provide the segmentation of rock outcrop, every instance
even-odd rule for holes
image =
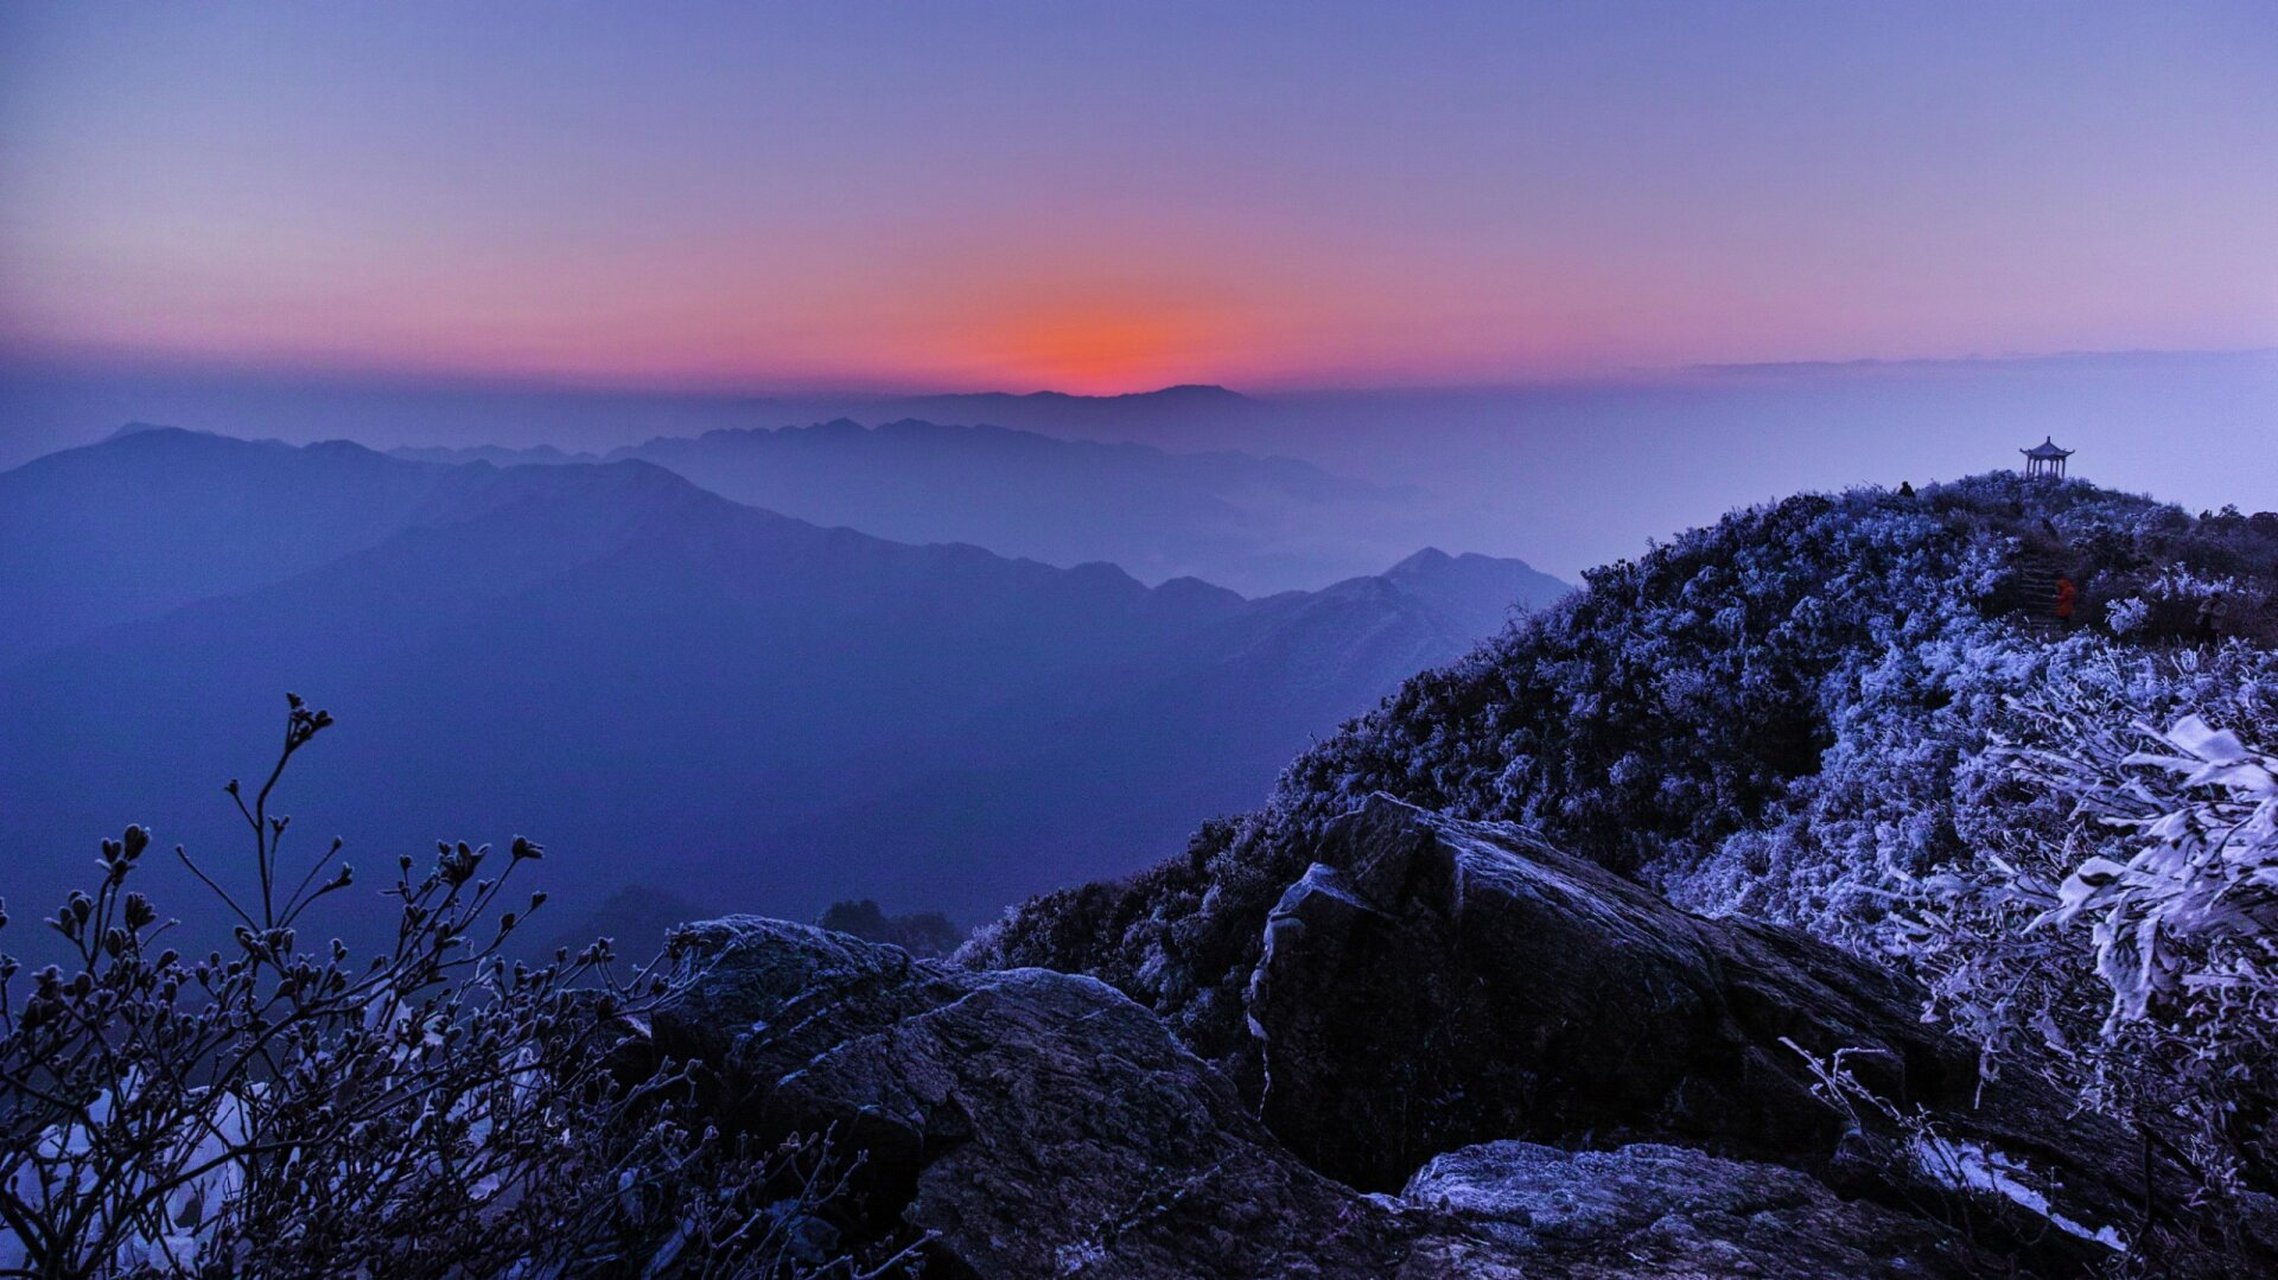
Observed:
[[[1038,970],[971,974],[912,959],[898,949],[783,921],[737,917],[684,928],[673,939],[683,994],[654,1018],[655,1038],[666,1051],[701,1058],[715,1072],[723,1119],[757,1133],[831,1131],[842,1145],[866,1150],[865,1186],[875,1206],[915,1230],[934,1233],[927,1275],[999,1277],[1425,1277],[1462,1274],[1439,1269],[1497,1252],[1394,1205],[1362,1196],[1304,1166],[1252,1117],[1225,1078],[1179,1046],[1155,1016],[1095,979]]]
[[[722,1125],[762,1139],[822,1131],[863,1154],[860,1210],[836,1228],[869,1241],[926,1239],[927,1275],[955,1277],[1389,1277],[1398,1280],[1642,1276],[1879,1277],[2074,1276],[2122,1263],[2169,1276],[2216,1276],[2277,1258],[2266,1232],[2212,1244],[2183,1204],[2181,1167],[2027,1075],[1981,1080],[1968,1048],[1918,1019],[1920,993],[1881,971],[1786,930],[1689,916],[1637,886],[1504,827],[1460,822],[1381,798],[1325,829],[1271,917],[1246,1000],[1260,1098],[1190,1051],[1155,1013],[1096,979],[1038,968],[968,971],[809,926],[737,916],[674,933],[675,992],[651,1019],[656,1050],[694,1061]]]
[[[1903,980],[1788,929],[1691,916],[1637,885],[1504,826],[1459,822],[1380,796],[1325,830],[1310,868],[1272,911],[1246,1010],[1263,1068],[1262,1114],[1271,1129],[1316,1168],[1366,1189],[1395,1190],[1436,1154],[1504,1138],[1595,1148],[1650,1141],[1789,1167],[1847,1195],[1961,1223],[1989,1247],[2045,1274],[2073,1274],[2107,1261],[2151,1217],[2173,1223],[2192,1184],[2184,1170],[2108,1119],[2075,1111],[2055,1089],[2024,1071],[1985,1080],[1969,1045],[1920,1020],[1921,993]],[[2171,1271],[2220,1270],[2185,1240],[2166,1240]],[[1859,1090],[1830,1089],[1822,1072],[1840,1065]]]

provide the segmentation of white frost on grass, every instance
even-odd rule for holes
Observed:
[[[2036,1213],[2064,1231],[2125,1254],[2127,1246],[2112,1226],[2091,1229],[2055,1210],[2044,1194],[2019,1178],[2028,1171],[2025,1166],[2001,1152],[1974,1141],[1956,1141],[1929,1133],[1915,1137],[1912,1151],[1920,1166],[1931,1176],[1953,1189],[1997,1194]]]

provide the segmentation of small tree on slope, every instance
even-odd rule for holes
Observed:
[[[689,1102],[687,1073],[644,1052],[641,1012],[666,986],[648,971],[618,981],[606,941],[535,968],[506,960],[503,944],[545,895],[505,910],[505,881],[542,849],[517,837],[500,867],[488,847],[439,844],[434,866],[417,876],[407,855],[388,894],[400,904],[393,947],[358,966],[338,940],[313,954],[300,950],[296,928],[310,904],[353,883],[349,868],[320,859],[290,890],[277,853],[290,824],[268,806],[288,761],[333,722],[291,697],[283,749],[266,782],[249,800],[235,781],[228,787],[255,838],[255,882],[235,894],[177,849],[234,920],[232,946],[189,958],[161,945],[171,925],[128,882],[151,844],[141,826],[103,843],[100,886],[71,896],[49,923],[68,942],[73,962],[36,971],[19,994],[16,962],[0,956],[0,1275],[388,1276],[635,1275],[862,1276],[902,1267],[903,1256],[866,1270],[839,1254],[831,1214],[852,1169],[818,1137],[758,1150],[711,1132]]]

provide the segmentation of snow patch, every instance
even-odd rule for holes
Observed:
[[[2092,1229],[2055,1210],[2043,1193],[2019,1179],[2028,1168],[1998,1150],[1970,1140],[1957,1141],[1934,1135],[1916,1136],[1912,1151],[1921,1169],[1951,1189],[1997,1194],[2024,1207],[2074,1236],[2103,1245],[2119,1253],[2127,1253],[2126,1244],[2110,1225]]]

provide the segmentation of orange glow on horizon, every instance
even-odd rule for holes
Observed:
[[[168,366],[296,377],[443,381],[698,393],[1059,391],[1106,396],[1202,382],[1259,392],[1333,387],[1490,385],[1770,360],[1936,357],[1968,353],[1908,338],[1928,317],[1901,309],[1870,312],[1821,296],[1735,308],[1722,288],[1671,290],[1653,262],[1615,268],[1430,259],[1422,272],[1359,255],[1339,255],[1337,273],[1279,270],[1269,254],[1232,262],[1206,245],[1148,259],[1143,244],[1115,248],[1035,246],[969,255],[935,271],[896,259],[862,263],[752,259],[731,272],[710,270],[712,245],[696,243],[664,256],[599,256],[556,266],[497,256],[480,272],[446,261],[409,260],[384,281],[376,270],[340,287],[308,287],[280,269],[240,281],[113,267],[18,290],[0,314],[0,358],[35,363]],[[1998,329],[2024,333],[2032,304],[2021,300],[2012,311],[1978,308]],[[2158,346],[2219,346],[2215,332]],[[2094,347],[2086,330],[2052,349]]]
[[[1208,325],[1166,312],[1090,304],[1024,314],[979,329],[970,348],[948,361],[991,379],[1089,394],[1107,394],[1149,388],[1180,380],[1212,346]]]

